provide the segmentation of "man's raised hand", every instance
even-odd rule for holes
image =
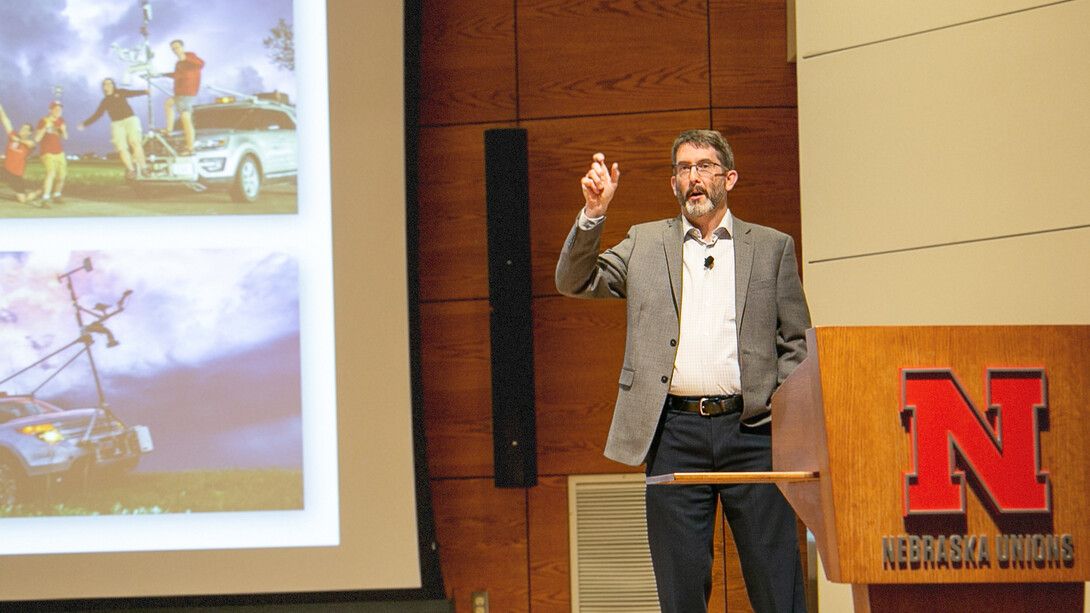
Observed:
[[[604,215],[619,183],[620,171],[617,163],[613,163],[611,167],[607,167],[603,153],[596,153],[593,157],[591,168],[581,180],[581,186],[586,201],[584,212],[587,217],[596,218]]]

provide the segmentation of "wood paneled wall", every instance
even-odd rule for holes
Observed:
[[[552,272],[564,238],[582,203],[579,180],[597,150],[621,165],[622,178],[602,242],[620,241],[630,224],[678,214],[669,185],[669,150],[675,136],[685,128],[721,129],[734,148],[741,180],[729,198],[736,216],[791,232],[801,252],[795,66],[787,62],[785,0],[423,0],[418,155],[420,321],[425,420],[434,511],[446,588],[459,613],[470,611],[470,592],[488,590],[493,611],[543,613],[570,612],[566,475],[639,471],[604,459],[602,452],[614,402],[624,340],[624,305],[619,301],[581,301],[558,296]],[[539,485],[526,489],[499,489],[493,486],[483,134],[488,128],[517,126],[528,130],[538,465]],[[749,611],[736,562],[729,554],[724,569],[718,569],[712,610]],[[716,548],[731,550],[729,535]]]

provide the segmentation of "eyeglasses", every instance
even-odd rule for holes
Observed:
[[[690,175],[691,170],[695,169],[700,176],[706,178],[711,178],[719,174],[718,170],[722,168],[722,165],[708,161],[704,161],[693,164],[687,163],[677,163],[674,168],[675,175],[679,177],[686,177]]]

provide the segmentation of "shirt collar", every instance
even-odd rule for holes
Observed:
[[[700,235],[700,231],[682,214],[685,241],[692,238],[708,245],[714,245],[717,240],[721,238],[731,238],[733,235],[733,217],[729,207],[720,223],[713,232],[711,237],[708,241],[704,241]]]

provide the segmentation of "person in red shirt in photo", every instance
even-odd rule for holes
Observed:
[[[62,139],[66,140],[68,136],[66,124],[61,116],[63,112],[63,105],[59,100],[55,100],[50,105],[49,113],[39,121],[35,135],[35,141],[39,143],[40,150],[39,155],[46,172],[42,190],[43,205],[47,200],[53,199],[57,200],[61,198],[67,172],[66,158],[64,153]]]
[[[15,192],[17,201],[21,203],[32,201],[40,195],[39,191],[28,192],[23,176],[24,177],[27,158],[36,144],[32,136],[33,127],[29,124],[23,124],[17,133],[13,129],[12,123],[0,104],[0,121],[9,139],[5,150],[3,166],[0,170],[0,177],[4,182],[9,184]]]
[[[194,53],[185,51],[183,40],[174,40],[170,44],[172,50],[178,58],[174,72],[163,74],[174,79],[174,96],[166,100],[166,130],[168,134],[174,130],[175,109],[180,115],[187,149],[181,155],[191,155],[193,151],[195,136],[192,118],[192,110],[193,102],[199,90],[201,70],[205,62]]]

